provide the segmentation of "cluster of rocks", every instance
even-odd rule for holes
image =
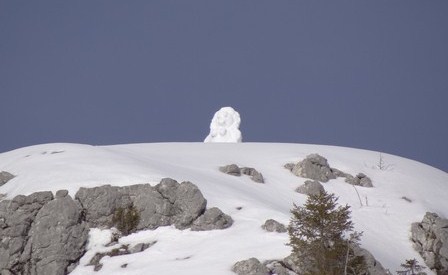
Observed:
[[[231,164],[225,166],[219,167],[220,171],[229,175],[236,176],[246,175],[250,177],[252,181],[259,183],[264,183],[264,179],[262,174],[255,169],[254,168],[246,167],[239,167],[235,164]]]
[[[94,257],[89,261],[88,265],[90,265],[94,266],[94,271],[98,271],[102,269],[103,265],[104,264],[100,263],[101,259],[106,256],[112,257],[131,254],[138,253],[143,251],[154,245],[156,241],[148,243],[139,243],[131,247],[128,246],[130,245],[122,245],[118,248],[116,247],[107,252],[100,253],[96,253]],[[127,266],[128,265],[122,265],[123,268]]]
[[[0,186],[1,186],[7,183],[7,182],[15,177],[14,175],[10,173],[5,171],[1,171],[0,174]]]
[[[304,160],[297,163],[287,163],[284,167],[289,170],[295,175],[301,177],[310,179],[314,181],[308,181],[297,189],[297,192],[309,195],[318,193],[324,189],[320,182],[327,182],[332,179],[336,179],[338,177],[344,177],[346,182],[355,185],[365,187],[373,187],[371,179],[361,172],[355,176],[343,172],[330,166],[327,159],[317,154],[308,155]]]
[[[76,194],[74,199],[69,196],[67,190],[61,190],[57,192],[55,198],[51,192],[39,192],[26,196],[20,195],[11,200],[0,201],[0,274],[67,274],[75,268],[80,258],[84,254],[90,227],[109,228],[113,226],[112,218],[116,209],[133,206],[138,210],[140,219],[134,230],[154,229],[160,226],[174,225],[178,229],[190,228],[197,231],[205,230],[222,229],[229,227],[233,222],[232,218],[216,208],[205,209],[207,202],[198,188],[190,182],[179,183],[174,180],[166,178],[153,187],[148,184],[144,184],[122,187],[114,187],[109,185],[91,188],[81,188]]]
[[[265,223],[260,227],[265,230],[269,232],[285,233],[287,230],[285,225],[273,219],[269,219],[265,221]]]
[[[232,268],[233,272],[239,275],[269,275],[273,274],[280,275],[299,275],[304,273],[299,266],[297,257],[293,254],[292,254],[282,260],[270,260],[262,262],[256,258],[252,258],[235,263]],[[381,264],[377,261],[370,252],[358,246],[352,248],[353,249],[355,256],[363,256],[365,261],[367,272],[366,274],[375,275],[386,275],[390,274],[387,270],[383,268]]]
[[[440,217],[434,213],[427,212],[421,222],[412,224],[411,229],[411,239],[414,243],[414,247],[420,254],[423,258],[427,266],[437,274],[448,274],[448,220]]]

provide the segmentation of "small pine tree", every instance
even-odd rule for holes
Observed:
[[[337,206],[337,197],[324,191],[318,195],[310,195],[303,207],[295,205],[291,212],[293,216],[290,222],[288,229],[290,240],[288,244],[293,248],[293,252],[298,260],[299,266],[306,274],[332,275],[349,274],[365,274],[365,262],[363,257],[356,257],[351,247],[359,241],[360,234],[352,234],[350,238],[345,238],[346,233],[353,231],[353,224],[350,220],[350,213],[349,206]]]
[[[401,264],[401,267],[405,268],[405,270],[399,271],[397,271],[397,274],[404,275],[423,275],[427,273],[421,271],[425,269],[425,267],[421,265],[420,266],[418,262],[415,258],[413,259],[407,259],[404,264]]]

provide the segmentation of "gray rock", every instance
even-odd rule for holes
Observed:
[[[58,198],[63,198],[67,196],[68,194],[68,190],[58,190],[55,195],[57,199]]]
[[[241,176],[241,172],[239,167],[235,164],[230,164],[225,166],[219,167],[219,170],[224,173],[235,176]]]
[[[40,209],[48,202],[53,199],[53,194],[50,192],[39,192],[26,196],[20,195],[10,200],[4,200],[0,202],[0,270],[8,270],[14,273],[19,273],[23,270],[24,261],[22,255],[29,238],[29,232],[33,222]]]
[[[118,208],[128,208],[131,204],[131,200],[128,194],[124,192],[125,187],[119,187],[106,185],[104,186],[89,188],[80,188],[75,195],[75,197],[81,204],[85,211],[85,217],[90,227],[110,227],[112,226],[111,222],[114,211]]]
[[[248,167],[244,167],[240,169],[240,170],[242,174],[250,176],[251,179],[255,182],[260,183],[264,183],[264,179],[262,174],[255,169],[253,168]]]
[[[70,196],[60,197],[45,204],[40,210],[36,216],[29,233],[29,237],[20,261],[26,262],[25,270],[30,270],[32,274],[66,274],[68,266],[72,263],[77,262],[84,253],[88,235],[88,227],[86,223],[82,221],[82,210],[78,202],[74,201]]]
[[[355,176],[357,177],[350,176],[352,175],[346,174],[345,177],[346,177],[345,182],[350,183],[350,184],[365,187],[373,187],[373,185],[371,179],[364,174],[362,173],[360,173]]]
[[[151,229],[155,229],[161,226],[166,226],[174,224],[176,228],[181,229],[188,228],[205,210],[207,202],[200,191],[197,186],[189,182],[183,182],[180,184],[175,180],[166,178],[162,179],[160,183],[153,187],[148,184],[142,184],[123,187],[113,187],[108,185],[92,188],[82,188],[77,192],[75,197],[79,200],[86,212],[86,220],[91,227],[112,227],[111,223],[113,215],[116,209],[121,208],[125,209],[133,205],[139,213],[140,219],[138,224],[136,230]]]
[[[298,258],[295,254],[290,254],[290,255],[285,258],[284,257],[283,264],[287,269],[291,270],[297,274],[303,274],[305,273],[300,266],[300,264],[302,264]]]
[[[336,177],[333,172],[328,163],[327,159],[317,154],[308,155],[304,160],[299,162],[292,167],[291,172],[297,176],[311,179],[316,180],[322,182],[327,182],[331,179],[335,179]],[[292,165],[286,165],[287,169]]]
[[[274,232],[283,233],[287,232],[287,230],[284,224],[280,223],[277,221],[273,219],[268,219],[261,227],[265,230],[269,232]]]
[[[356,246],[352,247],[355,256],[362,256],[364,259],[366,264],[367,270],[369,275],[386,275],[388,274],[386,269],[382,266],[380,262],[377,261],[371,253],[367,250],[356,245]]]
[[[317,181],[313,181],[307,180],[303,185],[299,186],[296,190],[296,192],[307,195],[318,195],[323,192],[325,191],[325,190],[321,183]]]
[[[268,269],[270,272],[270,274],[281,275],[297,275],[297,273],[287,268],[285,263],[281,261],[273,260],[269,261],[266,261],[264,264]]]
[[[133,247],[129,249],[129,253],[132,254],[141,252],[147,249],[156,243],[156,241],[149,243],[139,243],[134,246]]]
[[[264,180],[263,175],[254,168],[248,167],[244,167],[240,168],[235,164],[219,167],[219,170],[224,173],[231,175],[236,176],[246,175],[250,177],[252,181],[259,183],[264,183]]]
[[[269,275],[270,273],[267,267],[261,263],[258,259],[254,258],[251,258],[247,260],[240,261],[233,265],[232,270],[234,272],[239,275]]]
[[[219,208],[213,207],[214,208],[207,209],[204,214],[194,221],[191,227],[191,231],[200,231],[209,230],[224,229],[230,227],[233,223],[233,219],[229,216],[223,213]]]
[[[411,226],[411,239],[414,243],[413,247],[418,251],[423,258],[427,266],[437,274],[448,274],[448,219],[444,219],[433,213],[427,212],[424,217],[421,223],[413,223]]]
[[[14,178],[15,176],[10,173],[5,171],[1,171],[0,174],[0,186],[4,185],[5,184],[10,180]]]

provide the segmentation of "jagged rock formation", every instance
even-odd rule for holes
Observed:
[[[11,201],[7,200],[0,202],[0,236],[2,240],[0,247],[0,270],[1,274],[8,272],[15,274],[65,274],[73,269],[84,252],[88,231],[87,225],[82,220],[82,209],[78,203],[68,196],[63,196],[65,192],[58,192],[58,196],[54,200],[52,192],[38,192],[28,196],[19,195]]]
[[[336,179],[338,177],[344,177],[347,179],[345,181],[348,183],[365,187],[373,187],[372,180],[364,174],[360,173],[355,177],[349,174],[343,172],[337,169],[330,167],[327,159],[317,154],[309,155],[303,160],[297,163],[288,163],[283,166],[289,170],[295,175],[300,177],[307,178],[317,181],[322,182],[327,182],[332,179]]]
[[[424,217],[421,223],[413,223],[411,227],[411,239],[414,243],[414,247],[420,254],[423,258],[427,266],[437,274],[448,274],[448,219],[444,219],[433,213],[427,212]]]
[[[305,183],[297,188],[296,187],[296,192],[307,195],[318,195],[326,190],[324,189],[323,185],[320,182],[307,180]]]
[[[265,221],[265,223],[260,227],[265,230],[269,232],[274,232],[283,233],[287,232],[286,226],[283,224],[273,219],[269,219]]]
[[[198,188],[193,184],[189,182],[185,182],[179,183],[173,179],[165,178],[159,184],[154,187],[147,184],[143,184],[121,187],[107,185],[93,188],[82,188],[76,193],[75,198],[79,200],[86,212],[86,220],[90,227],[112,227],[111,221],[114,211],[119,208],[127,208],[132,205],[136,208],[140,216],[140,220],[137,226],[136,230],[149,229],[155,229],[160,226],[166,226],[174,224],[177,229],[184,229],[190,226],[194,220],[198,218],[205,210],[207,202]]]
[[[84,253],[88,235],[89,227],[111,227],[113,214],[117,209],[122,208],[134,207],[138,212],[140,218],[135,230],[154,229],[160,226],[173,225],[179,229],[191,228],[195,230],[204,230],[223,229],[232,225],[233,221],[230,217],[217,208],[206,209],[206,201],[199,189],[193,184],[189,182],[178,183],[174,180],[166,178],[154,187],[144,184],[122,187],[114,187],[109,185],[92,188],[81,188],[72,200],[67,190],[56,191],[56,197],[50,192],[39,192],[26,196],[20,195],[11,200],[0,201],[0,274],[42,275],[51,274],[66,274],[75,268],[78,261]],[[140,251],[145,248],[137,247],[125,252]]]
[[[239,167],[235,164],[232,164],[220,167],[219,168],[220,171],[229,175],[236,176],[246,175],[250,177],[252,181],[259,183],[264,183],[264,179],[262,174],[255,169],[250,167]]]
[[[15,176],[10,173],[5,171],[1,171],[0,174],[0,186],[4,185],[5,184],[10,180],[14,178]]]

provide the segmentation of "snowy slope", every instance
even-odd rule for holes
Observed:
[[[91,249],[72,274],[176,274],[234,274],[229,270],[236,261],[253,257],[263,260],[283,258],[290,253],[290,248],[284,245],[288,240],[288,235],[263,231],[260,227],[266,219],[272,218],[287,224],[293,202],[301,205],[307,198],[293,190],[307,180],[295,176],[282,166],[287,163],[300,161],[311,153],[317,153],[328,159],[330,166],[351,174],[364,173],[372,179],[375,188],[358,187],[364,206],[360,205],[355,189],[341,178],[324,183],[324,188],[340,197],[339,202],[349,204],[352,208],[352,218],[357,231],[363,231],[362,246],[369,250],[386,268],[394,272],[405,259],[416,258],[423,263],[418,253],[413,250],[409,239],[411,222],[421,221],[426,211],[436,212],[443,217],[448,217],[448,174],[444,172],[421,163],[395,156],[383,154],[383,159],[390,169],[378,170],[379,153],[370,151],[330,146],[293,144],[252,143],[155,143],[106,146],[95,146],[72,144],[49,144],[27,147],[0,154],[0,169],[18,176],[0,188],[0,192],[11,198],[19,194],[29,194],[37,191],[67,189],[73,197],[79,188],[110,184],[120,186],[141,183],[157,184],[163,177],[170,177],[180,181],[191,181],[199,187],[208,202],[208,207],[216,206],[234,218],[234,225],[230,229],[204,232],[181,231],[170,227],[136,233],[121,239],[121,243],[158,242],[142,253],[102,259],[104,266],[99,272],[94,272],[91,266],[84,266],[95,252],[102,249],[101,240],[109,231],[96,232],[90,244]],[[231,163],[255,168],[263,174],[266,184],[256,184],[247,177],[234,177],[219,172],[217,167]],[[126,269],[119,267],[127,262]],[[412,203],[401,198],[407,197]]]

